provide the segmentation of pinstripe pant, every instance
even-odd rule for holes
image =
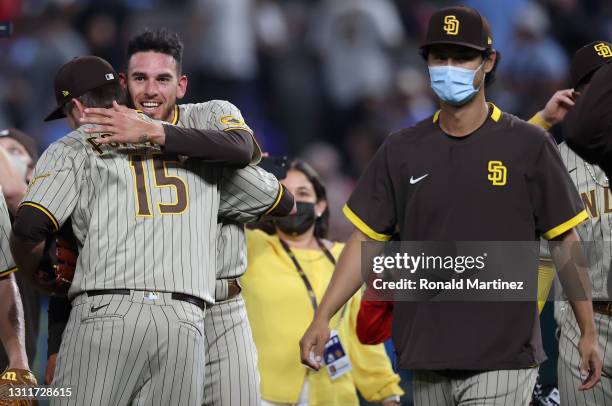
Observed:
[[[577,391],[578,387],[581,383],[579,367],[579,359],[578,344],[580,337],[580,332],[574,314],[567,302],[555,302],[555,309],[560,331],[558,369],[558,379],[560,395],[562,404],[582,406],[599,405],[612,405],[612,341],[612,318],[598,313],[594,313],[594,319],[600,347],[603,352],[602,356],[603,362],[603,371],[601,381],[593,389],[586,391]]]
[[[536,382],[538,371],[537,367],[528,369],[489,371],[475,374],[466,378],[450,378],[431,371],[415,371],[413,384],[414,400],[415,406],[500,406],[505,405],[509,406],[528,405]]]
[[[171,293],[156,293],[156,298],[146,297],[144,292],[134,291],[129,295],[104,295],[89,297],[85,294],[75,298],[68,323],[63,335],[53,382],[54,387],[72,387],[72,396],[68,398],[54,398],[50,405],[200,405],[204,380],[204,312],[194,304],[170,299]]]
[[[258,369],[257,351],[253,341],[252,334],[242,296],[239,295],[231,299],[217,303],[211,307],[205,319],[206,357],[204,396],[204,406],[258,406],[260,402],[260,379]]]

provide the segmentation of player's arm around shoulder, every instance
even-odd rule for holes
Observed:
[[[249,164],[253,165],[259,163],[262,157],[262,151],[254,135],[253,131],[246,122],[239,108],[228,101],[222,100],[212,100],[207,102],[190,105],[192,112],[190,115],[192,117],[194,128],[208,130],[215,130],[220,132],[237,146],[240,146],[242,151],[248,154],[245,164]]]
[[[295,203],[292,194],[284,188],[274,175],[256,166],[249,166],[240,169],[224,168],[220,187],[221,195],[219,213],[223,217],[230,218],[244,223],[257,220],[264,216],[282,217],[288,215],[293,211]]]

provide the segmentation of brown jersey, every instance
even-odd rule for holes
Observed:
[[[489,117],[481,127],[466,137],[453,137],[444,133],[437,123],[438,114],[411,127],[391,135],[381,147],[361,178],[345,208],[346,215],[358,228],[372,239],[386,241],[397,231],[401,239],[407,241],[533,241],[541,236],[551,240],[588,218],[580,198],[564,166],[554,141],[543,131],[491,105]],[[473,370],[526,368],[544,360],[536,304],[531,302],[446,302],[399,302],[395,306],[393,336],[401,367],[413,369],[460,369]]]

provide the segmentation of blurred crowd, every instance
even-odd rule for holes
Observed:
[[[190,79],[185,103],[225,98],[237,105],[259,138],[264,149],[272,155],[301,156],[318,170],[329,191],[333,238],[344,239],[350,227],[339,212],[356,179],[387,134],[425,118],[436,110],[418,47],[430,13],[442,6],[462,4],[476,8],[492,23],[495,47],[502,55],[496,83],[487,94],[501,109],[526,119],[541,108],[556,89],[567,87],[569,58],[577,48],[595,39],[612,41],[612,2],[605,0],[474,0],[454,1],[430,0],[35,0],[1,0],[0,21],[13,21],[13,36],[0,41],[0,128],[13,127],[21,128],[39,139],[41,150],[68,131],[63,122],[43,123],[42,119],[54,104],[52,80],[59,66],[77,55],[94,54],[105,58],[121,71],[125,66],[125,45],[129,37],[144,28],[165,26],[181,35],[185,44],[183,69]]]

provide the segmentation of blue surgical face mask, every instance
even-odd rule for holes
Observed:
[[[432,89],[442,101],[454,106],[459,106],[465,104],[477,94],[480,88],[474,88],[473,84],[476,73],[483,66],[484,62],[474,70],[446,65],[448,66],[441,66],[429,67],[430,80]]]

